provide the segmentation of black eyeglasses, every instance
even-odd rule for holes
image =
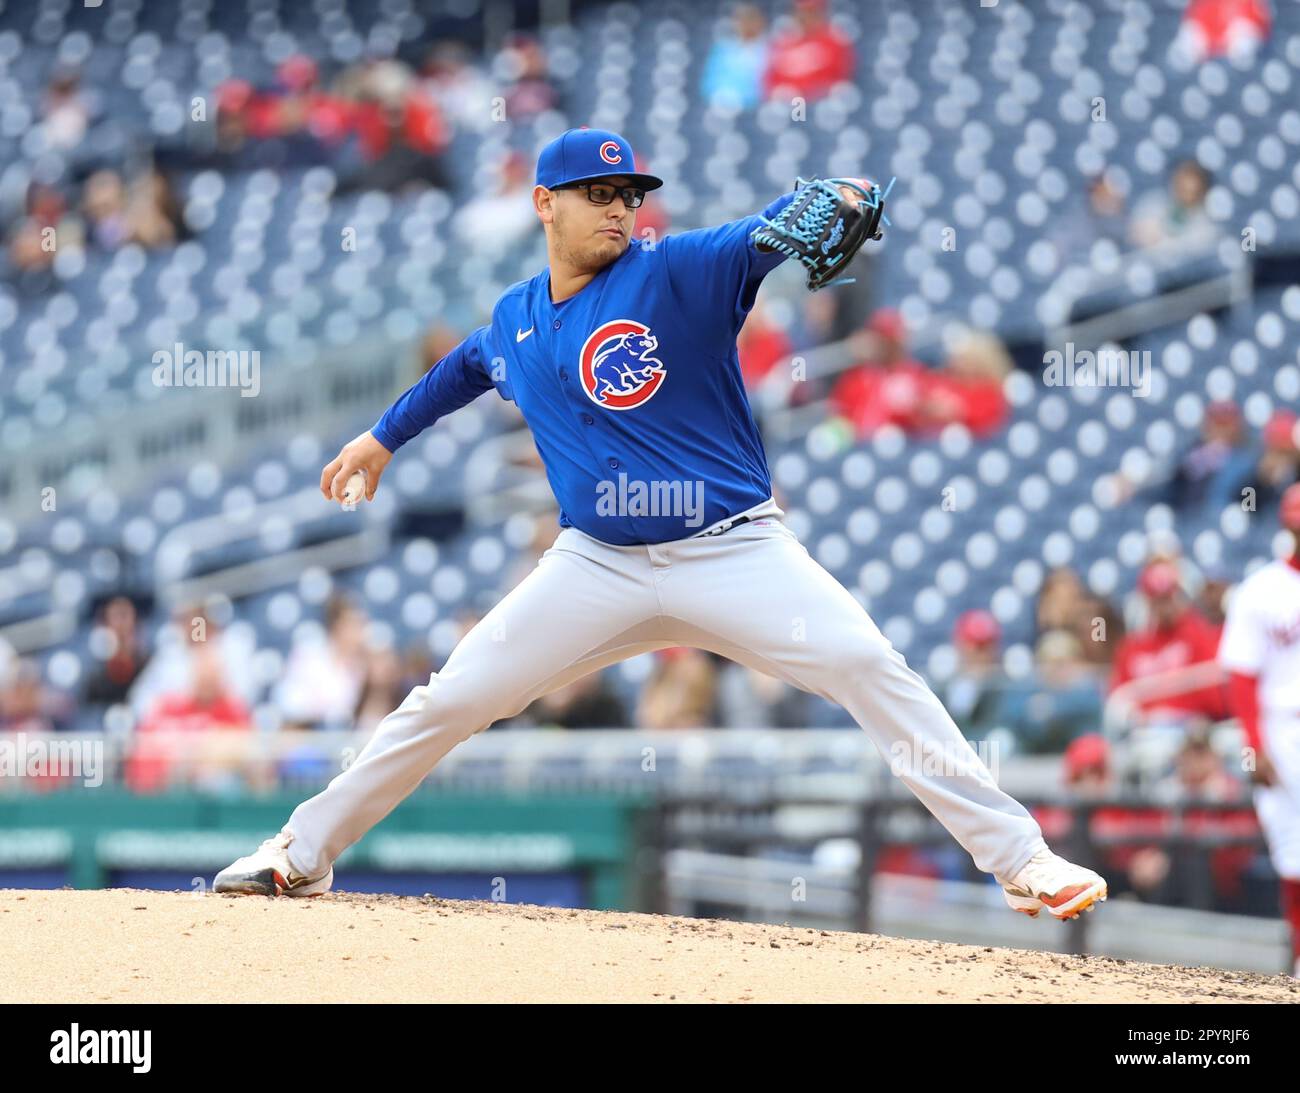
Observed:
[[[632,209],[640,207],[645,197],[645,190],[633,187],[620,187],[607,183],[573,183],[556,187],[556,189],[577,189],[586,190],[589,202],[598,205],[610,205],[616,195],[620,195],[626,207]]]

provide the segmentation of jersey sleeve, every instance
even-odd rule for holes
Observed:
[[[766,219],[776,216],[794,197],[793,191],[776,198],[761,214],[749,216],[713,228],[701,229],[667,237],[662,240],[669,280],[675,297],[688,309],[705,308],[710,316],[729,315],[737,329],[751,308],[762,280],[786,258],[781,252],[760,252],[749,237]]]
[[[490,327],[484,326],[476,330],[437,363],[418,381],[398,398],[370,432],[384,447],[393,452],[441,418],[464,406],[495,386],[490,371],[491,351],[489,341]]]
[[[1131,663],[1131,645],[1127,639],[1121,640],[1114,657],[1110,679],[1108,685],[1108,693],[1112,693],[1132,679]]]
[[[1221,666],[1230,672],[1257,675],[1262,671],[1266,657],[1265,631],[1256,616],[1248,593],[1243,595],[1244,589],[1239,587],[1237,593],[1229,603],[1224,627],[1218,650],[1217,659]]]

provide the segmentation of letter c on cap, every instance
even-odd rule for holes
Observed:
[[[617,164],[622,162],[622,157],[618,143],[614,141],[606,141],[599,147],[599,156],[606,162],[612,164]]]

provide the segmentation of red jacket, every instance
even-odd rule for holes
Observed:
[[[996,380],[936,373],[927,377],[924,390],[925,402],[922,408],[921,427],[928,431],[938,431],[951,422],[965,425],[975,436],[984,436],[997,431],[1003,426],[1007,412],[1007,405],[1001,382]]]
[[[243,730],[250,728],[250,715],[243,703],[234,697],[223,695],[207,706],[200,705],[190,695],[182,693],[160,697],[136,729],[137,736],[147,737],[154,733],[199,732],[215,730]],[[124,773],[127,784],[134,792],[152,792],[165,788],[175,757],[157,741],[137,740],[137,746],[127,760]]]
[[[851,422],[860,438],[870,436],[889,423],[909,431],[917,427],[919,410],[926,388],[928,373],[920,363],[905,359],[888,369],[877,366],[863,366],[845,373],[836,384],[831,395],[832,404],[838,413]]]
[[[1137,631],[1124,638],[1116,652],[1110,687],[1111,691],[1128,682],[1200,663],[1216,661],[1219,630],[1189,606],[1169,628]],[[1217,720],[1228,716],[1225,686],[1216,685],[1168,697],[1140,699],[1136,705],[1145,712],[1162,709],[1198,714]]]
[[[778,94],[798,95],[810,101],[825,96],[836,83],[851,79],[856,58],[851,43],[832,26],[826,25],[807,33],[786,34],[777,38],[772,45],[764,85],[768,97]]]

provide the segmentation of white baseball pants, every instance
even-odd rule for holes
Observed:
[[[781,520],[781,510],[769,501],[746,523],[719,534],[654,545],[618,546],[603,543],[572,527],[562,531],[531,574],[497,604],[458,644],[444,666],[381,722],[353,764],[295,810],[285,826],[296,836],[288,850],[295,867],[313,878],[327,870],[339,855],[391,812],[452,748],[494,722],[517,714],[539,697],[595,670],[647,651],[682,645],[699,647],[760,670],[845,707],[876,744],[898,775],[985,871],[1007,879],[1045,845],[1039,826],[1026,809],[996,786],[991,774],[923,680],[907,666],[853,596],[813,559]]]
[[[1259,786],[1254,789],[1254,800],[1258,818],[1268,847],[1271,863],[1280,877],[1300,881],[1300,715],[1287,711],[1268,710],[1262,720],[1263,746],[1277,773],[1277,784],[1267,787]]]

